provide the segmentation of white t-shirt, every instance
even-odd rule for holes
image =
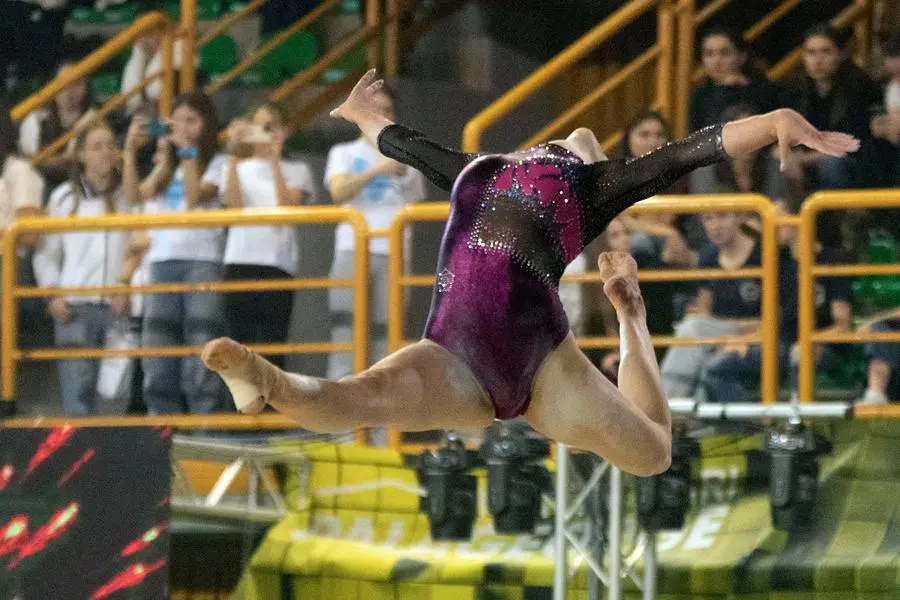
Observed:
[[[252,227],[231,227],[227,236],[224,258],[225,264],[261,265],[279,268],[292,276],[297,274],[299,255],[299,246],[296,226],[256,226]],[[252,158],[238,163],[237,171],[244,208],[273,208],[278,206],[277,192],[271,160]],[[303,162],[281,161],[281,168],[287,187],[302,189],[309,197],[314,194],[313,179],[309,167]],[[220,195],[224,195],[228,177],[228,168],[223,168],[218,185]]]
[[[8,156],[0,171],[0,232],[6,231],[16,218],[16,212],[25,208],[40,209],[42,204],[44,182],[42,178],[29,162],[15,156]],[[0,245],[0,254],[2,254],[2,245]]]
[[[174,229],[154,229],[150,231],[150,247],[146,258],[147,264],[172,260],[221,262],[225,236],[225,230],[221,228],[178,228]],[[166,191],[146,204],[145,212],[149,214],[180,213],[187,212],[187,205],[184,193],[184,175],[179,167]],[[217,185],[221,178],[221,173],[227,162],[226,155],[215,155],[202,178],[202,182],[210,182]],[[222,207],[218,200],[213,200],[192,210],[214,210]]]
[[[77,231],[43,236],[33,259],[35,276],[40,286],[70,288],[114,285],[120,275],[130,231],[95,230],[91,231]],[[89,187],[83,184],[80,191],[81,196],[76,208],[76,197],[71,182],[65,182],[55,189],[48,203],[47,212],[49,217],[94,217],[106,214],[108,208],[104,197],[93,195]],[[118,214],[127,213],[131,210],[120,187],[113,195],[111,208]],[[65,299],[72,303],[97,303],[105,300],[92,296],[72,296]]]
[[[885,92],[885,103],[886,111],[889,113],[900,111],[900,82],[893,80],[888,83]]]
[[[374,179],[354,198],[345,205],[362,210],[370,229],[386,229],[405,204],[424,200],[426,195],[425,177],[418,171],[407,167],[405,174],[399,177],[378,176]],[[387,159],[363,138],[355,141],[334,146],[328,154],[324,181],[327,189],[334,176],[344,174],[357,175]],[[354,250],[353,228],[348,224],[341,224],[336,228],[336,251]],[[373,238],[370,242],[370,252],[376,254],[388,254],[388,242],[386,238]]]
[[[21,124],[19,130],[19,148],[21,153],[27,156],[36,156],[42,148],[41,141],[41,128],[44,121],[48,118],[49,114],[47,109],[39,109],[28,114]],[[91,118],[95,112],[93,108],[89,108],[76,122],[75,127]],[[66,148],[70,151],[74,149],[76,141],[73,136]]]

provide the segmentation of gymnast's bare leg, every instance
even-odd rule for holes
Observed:
[[[646,476],[667,470],[671,460],[671,418],[667,400],[663,392],[657,363],[646,322],[646,312],[638,285],[636,264],[630,255],[623,253],[603,253],[598,260],[599,273],[604,282],[604,292],[615,307],[620,325],[620,364],[617,388],[592,364],[578,347],[571,333],[546,359],[536,375],[532,390],[532,401],[524,416],[534,429],[550,438],[594,453],[623,470],[636,475]]]
[[[339,433],[366,427],[389,427],[407,431],[420,431],[434,429],[481,429],[493,423],[494,410],[484,390],[466,365],[439,345],[427,340],[422,340],[390,355],[359,375],[335,381],[287,373],[235,341],[223,338],[208,343],[201,357],[207,366],[220,374],[228,386],[238,409],[246,413],[259,413],[267,403],[305,428],[322,433]]]

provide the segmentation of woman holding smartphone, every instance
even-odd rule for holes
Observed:
[[[210,98],[198,92],[181,95],[175,99],[171,120],[160,124],[156,119],[134,118],[126,140],[124,158],[124,190],[131,204],[146,203],[146,211],[152,213],[182,213],[219,208],[217,182],[225,162],[224,157],[216,157],[218,125],[215,108]],[[146,257],[151,283],[180,283],[199,284],[221,280],[223,274],[222,255],[225,233],[223,228],[175,228],[151,230],[150,247]],[[143,317],[142,346],[158,346],[201,345],[219,335],[224,331],[222,294],[199,291],[185,294],[150,294],[146,296]],[[197,357],[147,357],[142,360],[144,401],[150,414],[174,414],[180,413],[207,414],[221,409],[223,397],[221,385],[209,375]],[[158,139],[153,171],[141,181],[138,174],[137,151],[153,137]]]
[[[269,208],[301,205],[309,201],[314,193],[311,172],[306,163],[281,158],[287,133],[283,111],[275,104],[265,104],[254,111],[250,120],[237,119],[229,127],[228,163],[219,186],[225,204],[230,208]],[[225,280],[241,280],[288,279],[296,277],[298,271],[299,247],[296,228],[292,226],[231,227],[228,232],[224,256]],[[283,343],[287,338],[293,304],[293,290],[269,292],[247,292],[226,294],[226,316],[229,335],[243,343]],[[252,146],[250,158],[240,159],[242,146]],[[283,367],[284,355],[268,357],[271,362]]]

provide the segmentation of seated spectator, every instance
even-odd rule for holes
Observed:
[[[20,127],[19,148],[23,155],[33,158],[45,147],[89,118],[94,113],[93,104],[87,81],[80,79],[61,91],[46,107],[31,113],[24,119]],[[53,189],[66,181],[75,161],[72,152],[74,141],[67,148],[41,164],[38,168],[45,178],[49,189]],[[76,63],[72,61],[65,61],[58,66],[57,77],[64,76]]]
[[[242,119],[234,121],[229,129],[229,160],[219,185],[225,205],[230,208],[265,208],[302,205],[310,200],[314,192],[311,170],[304,162],[286,161],[282,157],[287,132],[283,111],[276,105],[266,104],[254,112],[251,123]],[[265,227],[231,227],[228,232],[224,256],[226,280],[292,279],[298,275],[299,245],[296,226]],[[283,343],[287,340],[294,297],[293,291],[227,293],[225,300],[228,336],[243,343]],[[239,159],[238,151],[242,143],[252,143],[252,156],[244,160]],[[277,366],[284,368],[284,355],[267,357]]]
[[[868,370],[866,390],[862,399],[862,403],[879,404],[900,401],[900,343],[892,342],[883,343],[867,343],[865,350],[868,361]],[[896,308],[874,316],[858,326],[857,331],[861,333],[880,332],[895,332],[900,331],[900,308]]]
[[[782,90],[767,79],[765,75],[754,68],[749,59],[749,51],[741,35],[725,27],[715,26],[706,30],[701,37],[701,60],[705,76],[692,90],[689,107],[689,129],[693,131],[712,124],[719,123],[726,108],[739,104],[749,104],[764,113],[787,105]],[[710,193],[713,184],[712,167],[705,167],[694,171],[690,176],[690,189],[692,193]]]
[[[123,177],[125,193],[132,204],[146,203],[147,212],[165,213],[220,209],[217,185],[221,180],[226,158],[216,155],[218,127],[215,106],[210,98],[199,92],[181,95],[175,99],[171,122],[171,135],[157,139],[156,168],[141,182],[137,169],[137,150],[149,142],[145,119],[133,119],[125,144]],[[198,356],[182,357],[147,357],[142,360],[144,379],[144,400],[150,414],[207,414],[222,409],[223,392],[219,377],[206,369]],[[224,333],[224,299],[221,293],[199,292],[184,294],[151,294],[145,298],[142,343],[146,347],[185,345],[200,346]],[[151,283],[176,283],[197,284],[221,280],[223,273],[222,256],[225,234],[223,228],[152,229],[150,236],[150,247],[145,259],[148,264]]]
[[[739,373],[743,381],[745,375],[758,374],[761,363],[760,347],[741,345],[720,347],[710,346],[670,347],[661,365],[661,373],[665,392],[670,397],[693,397],[699,390],[698,385],[704,383],[703,390],[713,395],[715,401],[735,401],[743,397],[743,384],[738,387],[731,384],[733,373]],[[725,279],[703,282],[699,287],[694,304],[689,310],[689,314],[676,328],[675,335],[681,337],[704,337],[755,333],[759,328],[761,285],[757,279]],[[711,244],[700,253],[698,264],[699,268],[717,268],[732,270],[761,266],[761,244],[742,228],[744,217],[737,213],[707,213],[701,217]]]
[[[52,194],[48,207],[48,215],[54,217],[90,217],[119,212],[128,212],[129,208],[122,192],[121,179],[116,169],[119,159],[119,152],[113,132],[107,124],[98,122],[88,127],[77,137],[74,152],[77,165],[69,181],[59,186]],[[65,288],[115,285],[118,281],[129,235],[128,231],[91,231],[45,235],[34,257],[35,274],[40,287]],[[102,348],[115,318],[128,315],[127,297],[63,296],[50,299],[49,310],[54,320],[55,342],[59,347]],[[79,416],[95,414],[99,365],[99,359],[58,360],[58,367],[63,408],[66,415]]]
[[[792,153],[791,158],[784,166],[784,174],[806,190],[827,189],[853,189],[871,182],[862,168],[862,161],[871,156],[871,142],[870,121],[881,102],[881,94],[873,80],[863,71],[854,65],[846,53],[846,37],[829,25],[817,25],[805,32],[803,48],[803,72],[790,89],[791,103],[816,128],[843,132],[853,135],[863,142],[861,152],[838,158],[825,156],[815,151],[803,150]]]
[[[5,106],[0,105],[0,243],[8,229],[17,218],[40,216],[45,182],[31,164],[16,154],[16,132],[8,111]],[[17,278],[21,284],[29,285],[33,278],[31,261],[26,258],[35,239],[20,239],[17,260]],[[30,301],[24,299],[19,308],[19,316],[27,318],[42,314],[44,303],[40,298]],[[2,256],[2,244],[0,244],[0,256]]]
[[[387,228],[405,204],[422,201],[426,198],[425,178],[420,172],[385,157],[363,136],[351,142],[335,145],[328,153],[324,181],[334,203],[353,207],[362,211],[371,229]],[[369,360],[372,364],[386,355],[388,240],[375,238],[370,241],[369,246],[371,332],[370,339]],[[329,307],[332,319],[331,341],[337,343],[351,342],[352,336],[352,289],[329,289]],[[350,278],[353,272],[354,256],[354,235],[350,224],[341,224],[336,228],[334,257],[330,274],[331,278]],[[339,379],[352,373],[352,359],[350,353],[330,353],[328,367],[328,379]],[[395,114],[395,99],[393,91],[387,87],[382,87],[380,96],[382,114],[389,119]]]
[[[689,125],[691,131],[720,122],[724,109],[737,104],[749,104],[756,107],[762,113],[783,107],[785,101],[781,89],[753,67],[749,59],[749,51],[741,35],[725,27],[717,26],[706,29],[701,38],[701,60],[705,76],[692,90],[689,108]]]

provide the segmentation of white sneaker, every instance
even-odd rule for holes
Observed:
[[[872,389],[867,389],[863,397],[859,402],[863,404],[888,404],[888,399],[884,393],[878,390]]]

